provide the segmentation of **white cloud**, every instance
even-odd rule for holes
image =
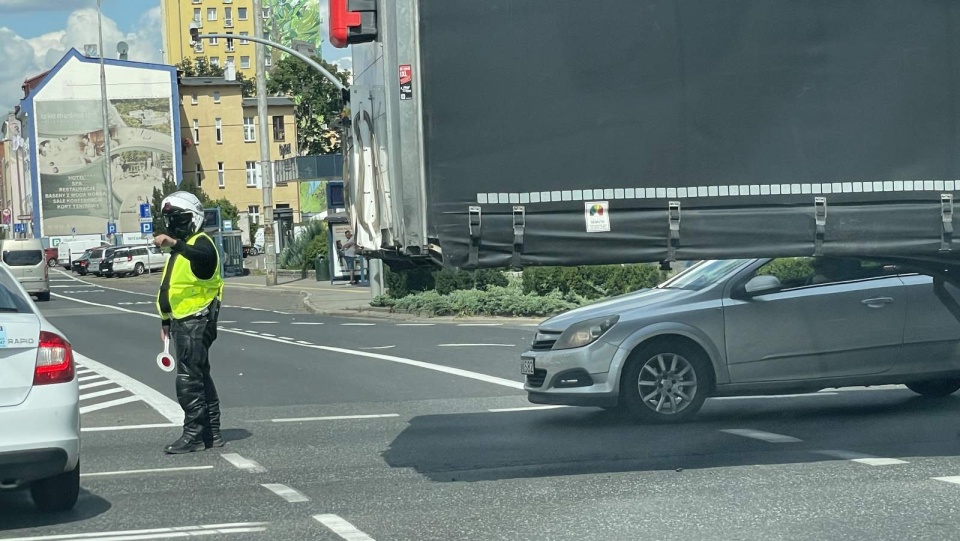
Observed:
[[[22,97],[21,86],[24,80],[51,69],[72,47],[83,53],[85,44],[96,44],[98,40],[98,22],[96,9],[84,8],[73,11],[68,18],[65,29],[29,39],[24,39],[8,28],[0,28],[0,57],[6,60],[0,64],[0,109],[9,111]],[[116,46],[122,40],[129,45],[129,60],[158,63],[163,62],[160,50],[162,46],[160,6],[147,10],[133,28],[125,31],[120,29],[112,19],[103,16],[103,39],[104,49],[108,58],[116,58]],[[4,6],[21,0],[0,0]]]

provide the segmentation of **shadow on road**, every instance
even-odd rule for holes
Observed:
[[[691,469],[770,464],[787,464],[837,460],[819,451],[840,450],[880,457],[955,456],[960,453],[960,439],[955,434],[960,425],[960,397],[924,399],[906,391],[864,391],[806,398],[710,401],[693,421],[676,425],[642,425],[617,412],[583,408],[571,408],[517,412],[434,415],[415,417],[382,455],[390,467],[411,468],[436,482],[475,481],[533,477],[639,471]],[[794,437],[801,441],[773,443],[722,432],[734,428],[757,430]]]
[[[112,506],[108,501],[82,488],[76,507],[69,512],[57,513],[42,513],[36,509],[29,494],[29,490],[22,490],[11,492],[0,492],[0,532],[4,531],[72,523],[88,520],[107,512]]]

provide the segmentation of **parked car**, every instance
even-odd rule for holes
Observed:
[[[0,490],[14,490],[29,487],[35,505],[44,512],[65,511],[74,507],[78,497],[80,474],[80,432],[79,387],[71,345],[62,332],[45,319],[24,289],[5,266],[0,266],[0,322],[5,334],[5,347],[0,348],[0,471]]]
[[[113,275],[120,276],[135,275],[139,276],[147,272],[155,272],[162,271],[169,255],[164,253],[157,247],[151,245],[146,246],[138,246],[128,247],[122,252],[115,254],[112,260],[112,266],[111,270]]]
[[[92,273],[96,276],[102,276],[101,266],[115,251],[127,248],[123,246],[107,246],[105,247],[94,248],[89,255],[88,272]]]
[[[658,286],[576,309],[541,323],[530,350],[520,357],[529,400],[534,403],[624,408],[638,418],[656,422],[682,421],[694,415],[708,396],[758,395],[817,391],[833,387],[902,384],[920,395],[941,396],[960,390],[960,322],[946,306],[960,298],[960,291],[950,286],[934,287],[933,277],[899,266],[864,258],[805,258],[717,260],[700,262]]]
[[[11,240],[3,240],[0,249],[3,263],[8,267],[13,275],[30,295],[35,295],[39,301],[50,301],[50,290],[49,269],[42,243],[40,239],[13,239]]]
[[[65,241],[60,243],[57,248],[58,252],[58,260],[61,265],[68,270],[73,268],[73,263],[88,249],[106,246],[102,241],[86,239],[87,240],[81,240]]]
[[[45,255],[46,260],[49,267],[54,267],[57,265],[59,253],[59,249],[55,247],[54,247],[44,249]]]
[[[93,249],[86,249],[80,257],[73,261],[71,265],[71,271],[77,273],[82,276],[86,275],[88,272],[88,267],[90,260],[90,256]]]

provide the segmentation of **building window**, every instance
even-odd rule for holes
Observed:
[[[285,133],[284,116],[273,116],[272,120],[273,122],[273,135],[274,141],[285,141]]]
[[[249,40],[243,39],[243,36],[249,36],[249,32],[243,31],[238,34],[241,36],[240,43],[242,45],[247,45],[250,43]]]
[[[263,19],[269,19],[271,16],[271,12],[270,7],[262,7],[262,15]]]
[[[247,161],[245,165],[246,173],[246,183],[247,187],[257,187],[257,182],[256,162],[251,161]]]
[[[225,188],[225,173],[224,162],[218,162],[217,166],[218,176],[218,188]]]
[[[210,66],[215,67],[219,67],[220,65],[219,57],[218,56],[214,56],[209,58]]]
[[[193,129],[194,140],[194,144],[200,144],[200,138],[199,123],[198,119],[193,119],[192,123]]]
[[[222,132],[222,118],[215,118],[216,141],[219,145],[223,143]]]
[[[221,92],[219,91],[214,91],[213,93],[213,97],[214,103],[220,103],[221,101]],[[228,62],[230,61],[230,57],[228,57]]]
[[[250,57],[248,56],[241,56],[240,63],[241,70],[242,69],[249,69],[250,67]]]
[[[194,8],[194,15],[193,19],[195,23],[202,24],[202,20],[201,9],[199,8]]]
[[[265,57],[265,66],[268,67],[272,66],[272,57],[268,52]]]
[[[216,37],[210,37],[209,40],[209,45],[213,46],[218,45],[218,38]]]
[[[244,7],[238,7],[237,10],[238,19],[241,20],[247,20],[248,18],[248,8]]]
[[[198,163],[197,168],[195,174],[195,178],[197,187],[201,187],[202,183],[203,172],[201,167]]]
[[[198,94],[195,93],[191,95],[191,101],[192,105],[197,105],[199,102],[198,98]]]
[[[255,126],[253,117],[244,117],[243,120],[244,142],[253,142],[256,140],[255,133]]]
[[[260,218],[259,206],[253,205],[248,207],[248,214],[251,221],[255,224],[259,224]]]
[[[228,56],[227,59],[227,65],[231,65],[235,66],[235,57],[233,56]]]
[[[194,52],[198,53],[202,53],[204,49],[203,42],[201,41],[196,41],[194,45]]]
[[[225,7],[224,10],[224,14],[225,26],[232,26],[232,15],[233,17],[232,7]]]
[[[215,8],[208,8],[207,11],[207,20],[210,21],[216,21],[217,19],[217,9]]]
[[[235,50],[234,47],[234,39],[230,38],[226,38],[226,48],[227,52],[232,52]],[[229,35],[233,35],[232,31],[227,33]]]

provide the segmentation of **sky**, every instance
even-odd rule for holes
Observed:
[[[83,44],[96,44],[98,39],[96,0],[0,0],[0,112],[12,110],[22,97],[21,86],[24,80],[52,68],[71,47],[83,52]],[[129,60],[162,63],[162,26],[159,0],[102,0],[104,50],[115,58],[116,43],[124,40],[129,46]],[[329,45],[324,34],[322,58],[349,67],[348,59],[340,62],[348,53]],[[322,17],[326,23],[327,0],[319,0]]]

